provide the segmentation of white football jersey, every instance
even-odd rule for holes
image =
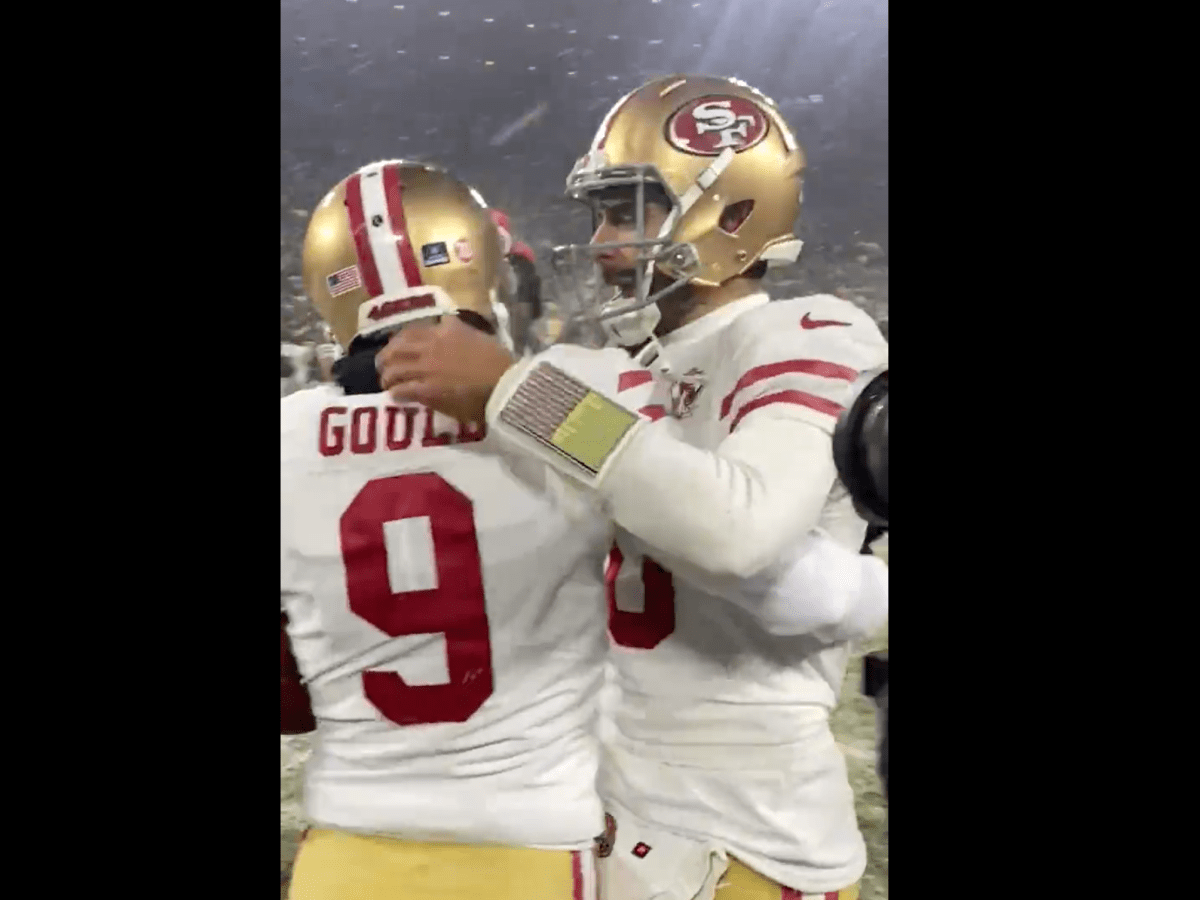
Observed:
[[[645,821],[681,835],[713,841],[769,878],[815,892],[842,889],[862,877],[866,848],[859,831],[845,765],[829,727],[828,716],[839,696],[851,647],[827,644],[811,636],[771,636],[748,612],[729,601],[703,572],[660,553],[620,528],[607,567],[613,669],[617,689],[601,775],[601,793]],[[886,362],[888,348],[872,319],[852,305],[827,294],[772,303],[762,293],[731,304],[678,330],[662,341],[676,382],[656,376],[640,410],[693,446],[712,451],[743,421],[764,409],[803,419],[831,432],[847,389],[858,372]],[[843,487],[836,482],[824,507],[819,529],[852,551],[859,550],[866,530]],[[629,387],[652,378],[645,373],[625,379]],[[777,497],[756,502],[787,502]]]
[[[332,384],[302,391],[281,400],[281,587],[293,651],[310,692],[318,726],[305,782],[305,813],[316,825],[416,839],[577,850],[589,847],[604,823],[595,783],[598,758],[595,724],[606,652],[602,563],[612,537],[609,524],[597,516],[569,519],[538,465],[523,474],[474,429],[415,405],[398,406],[385,394],[347,396]]]

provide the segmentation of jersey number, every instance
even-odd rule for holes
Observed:
[[[635,576],[630,584],[630,572],[622,573],[624,557],[620,549],[614,544],[608,558],[605,574],[610,633],[614,642],[623,647],[637,649],[653,649],[675,630],[674,589],[671,574],[649,558],[641,557],[640,580]],[[624,598],[628,592],[638,591],[638,580],[644,600],[642,613],[618,608],[618,597]],[[630,561],[636,565],[638,557]]]
[[[436,633],[444,635],[449,679],[445,684],[409,686],[397,673],[366,671],[361,677],[366,698],[382,715],[398,726],[466,721],[494,692],[489,629],[472,501],[439,476],[428,472],[371,480],[362,488],[340,519],[340,539],[350,611],[391,637]],[[392,590],[384,524],[413,518],[427,518],[432,538],[437,587],[426,590]]]

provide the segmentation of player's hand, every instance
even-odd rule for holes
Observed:
[[[436,324],[417,322],[408,324],[375,357],[382,387],[396,400],[420,403],[463,422],[484,423],[486,405],[496,384],[515,360],[494,336],[490,336],[452,316],[445,316]]]

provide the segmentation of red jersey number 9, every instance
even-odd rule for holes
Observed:
[[[444,635],[449,676],[446,684],[412,686],[394,672],[365,671],[361,678],[366,699],[388,720],[400,726],[467,721],[494,692],[491,652],[481,564],[471,500],[438,475],[431,473],[416,473],[372,480],[361,489],[340,519],[340,539],[350,611],[391,637],[439,633]],[[428,590],[393,591],[389,572],[385,523],[427,516],[432,537],[437,586]]]

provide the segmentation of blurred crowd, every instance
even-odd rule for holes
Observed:
[[[333,377],[332,370],[334,362],[343,354],[342,348],[335,343],[308,344],[281,343],[281,398],[318,382],[331,382]]]

